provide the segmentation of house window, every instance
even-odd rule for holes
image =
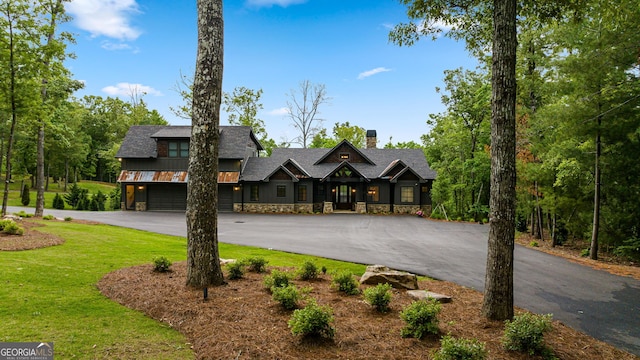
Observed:
[[[277,189],[276,187],[277,192],[276,196],[279,197],[286,197],[286,186],[284,185],[277,185]]]
[[[297,201],[301,201],[302,202],[307,201],[307,186],[305,185],[300,185],[298,188],[298,192]]]
[[[414,188],[411,186],[405,186],[401,187],[401,202],[404,203],[409,203],[414,201]]]
[[[379,186],[370,186],[369,185],[367,194],[369,197],[369,201],[375,202],[379,202]]]
[[[250,190],[250,201],[258,201],[259,199],[259,186],[257,185],[251,185]]]
[[[349,160],[350,156],[349,153],[340,153],[339,156],[341,160]]]
[[[187,141],[169,141],[168,146],[168,156],[170,157],[174,157],[187,158],[189,155],[189,142]]]

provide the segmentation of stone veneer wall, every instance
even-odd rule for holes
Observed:
[[[136,202],[135,205],[135,210],[138,211],[146,211],[147,209],[147,207],[146,202]]]
[[[430,217],[432,209],[431,205],[424,205],[421,207],[418,205],[394,205],[394,213],[397,214],[416,214],[418,210],[422,210],[424,213],[426,217]]]
[[[390,211],[390,205],[388,204],[367,204],[367,209],[368,213],[375,214],[385,213],[389,213]]]
[[[258,203],[244,203],[244,210],[242,210],[242,204],[234,203],[234,212],[238,212],[263,213],[313,213],[313,204],[280,204]]]

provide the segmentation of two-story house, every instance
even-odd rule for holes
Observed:
[[[346,211],[362,213],[414,213],[420,210],[431,213],[431,187],[437,173],[430,169],[423,152],[418,149],[376,149],[376,131],[367,131],[367,149],[358,149],[346,140],[330,149],[275,148],[270,157],[258,157],[262,146],[249,127],[221,126],[219,165],[219,210],[243,212],[277,212],[300,213]],[[186,210],[186,191],[190,126],[133,126],[126,136],[117,156],[122,162],[122,171],[118,180],[123,187],[123,210]]]

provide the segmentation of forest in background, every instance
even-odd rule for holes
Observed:
[[[518,229],[559,244],[571,238],[596,239],[605,251],[640,260],[640,180],[640,58],[640,9],[634,1],[581,1],[580,11],[568,7],[552,21],[541,22],[522,16],[518,22],[517,183]],[[16,181],[28,178],[35,189],[40,168],[44,179],[75,181],[83,179],[114,182],[120,170],[115,154],[130,125],[168,124],[158,112],[147,107],[142,95],[133,90],[128,101],[97,96],[74,97],[74,92],[83,86],[63,65],[73,42],[72,35],[57,30],[59,22],[67,20],[61,1],[29,1],[1,1],[0,65],[0,146],[3,177]],[[432,191],[434,217],[470,221],[487,221],[489,206],[491,89],[490,74],[491,57],[483,43],[470,44],[469,50],[482,64],[476,69],[450,69],[443,74],[445,87],[439,89],[446,112],[424,115],[431,131],[421,137],[421,142],[392,143],[392,139],[383,147],[422,148],[431,166],[439,174]],[[262,91],[240,88],[232,94],[224,94],[228,111],[238,113],[233,124],[254,126],[268,148],[290,145],[287,141],[275,142],[266,133],[263,121],[257,118]],[[336,122],[331,132],[318,123],[308,129],[308,146],[329,147],[345,138],[358,145],[364,140],[364,128],[347,122]]]

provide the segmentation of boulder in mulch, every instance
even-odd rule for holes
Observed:
[[[429,298],[432,298],[441,303],[448,303],[452,301],[452,298],[446,295],[436,293],[424,290],[410,290],[406,292],[408,295],[417,300],[425,300]]]
[[[389,269],[388,267],[381,265],[372,265],[367,267],[365,272],[360,279],[360,284],[365,284],[376,285],[382,283],[389,283],[393,288],[400,289],[418,289],[417,275],[406,272]]]

